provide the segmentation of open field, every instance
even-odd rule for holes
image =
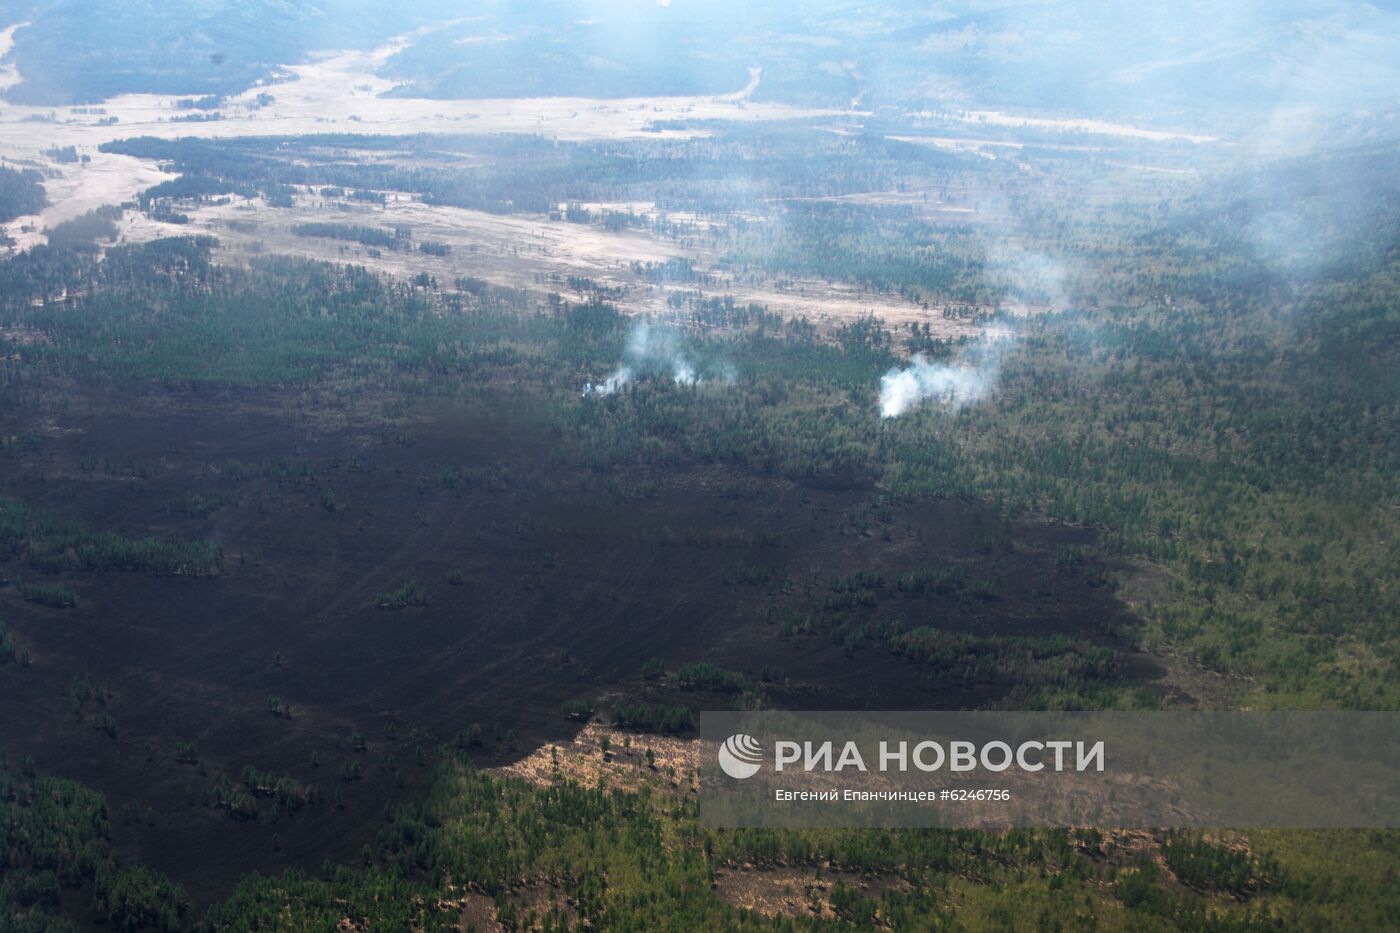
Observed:
[[[619,99],[544,98],[460,101],[381,96],[396,85],[379,74],[385,62],[416,39],[409,33],[367,52],[327,52],[281,70],[278,80],[223,99],[211,114],[181,108],[175,96],[128,94],[69,112],[24,105],[0,107],[0,156],[17,165],[44,168],[49,207],[4,225],[16,250],[44,242],[44,230],[106,204],[130,203],[142,191],[170,178],[152,161],[98,150],[104,143],[134,137],[235,139],[345,133],[411,137],[423,134],[535,134],[561,141],[694,138],[708,136],[717,120],[738,126],[831,119],[838,134],[857,130],[865,112],[812,109],[750,100],[762,80],[761,68],[751,68],[749,84],[733,93],[708,96]],[[193,227],[216,234],[227,244],[220,256],[237,262],[253,243],[268,251],[359,262],[375,270],[408,277],[424,271],[444,281],[466,274],[500,285],[571,295],[556,283],[571,276],[591,278],[628,291],[620,305],[633,314],[664,309],[672,287],[641,287],[626,266],[684,256],[706,270],[719,255],[676,238],[607,234],[537,216],[494,217],[414,202],[412,191],[401,191],[373,219],[389,225],[412,224],[455,248],[451,257],[369,255],[283,235],[285,227],[311,218],[322,198],[301,197],[296,212],[267,209],[256,201],[191,211]],[[966,306],[950,317],[934,307],[836,278],[808,276],[748,276],[744,281],[727,277],[721,291],[740,303],[761,303],[780,313],[839,325],[871,314],[893,325],[928,324],[940,338],[977,334],[981,329],[965,320]],[[958,129],[964,120],[1008,130],[1005,138],[890,135],[890,139],[990,157],[1030,145],[1049,151],[1112,154],[1125,138],[1139,145],[1183,140],[1209,145],[1213,138],[1144,130],[1096,121],[1037,120],[987,113],[942,115],[918,111],[907,116],[915,126]],[[855,192],[823,197],[775,199],[776,204],[816,201],[876,208],[909,208],[939,223],[1005,225],[1004,192],[970,190],[946,200],[923,191]],[[171,225],[128,216],[117,242],[136,242],[180,232]],[[55,163],[47,153],[71,146],[87,160],[80,165]],[[378,154],[400,166],[432,165],[417,153]],[[1179,151],[1167,157],[1167,170],[1184,172],[1192,157]],[[1073,142],[1057,143],[1041,138],[1046,130],[1074,131]],[[232,230],[223,222],[235,218],[258,223],[257,233]],[[703,229],[725,221],[701,214],[688,219]],[[1039,134],[1028,144],[1013,133],[1027,126]],[[1098,134],[1103,146],[1080,143],[1083,134]],[[666,216],[685,224],[688,215],[682,210]],[[1155,172],[1156,164],[1124,171]],[[1018,306],[1022,311],[1058,308]]]
[[[746,102],[757,79],[736,94],[712,97],[599,100],[563,98],[455,101],[389,99],[378,96],[393,86],[374,71],[408,39],[400,38],[368,53],[326,53],[313,63],[287,66],[285,80],[266,87],[255,87],[229,99],[216,122],[180,122],[171,118],[189,116],[172,95],[125,95],[88,108],[83,116],[61,115],[51,108],[9,104],[0,109],[0,156],[23,165],[45,160],[43,150],[73,146],[90,156],[107,141],[145,135],[170,138],[191,136],[230,137],[308,135],[337,132],[413,135],[425,133],[537,133],[568,140],[688,135],[684,132],[651,130],[654,122],[674,119],[759,121],[819,116],[824,112]],[[126,202],[157,181],[155,167],[148,162],[95,155],[90,166],[60,169],[59,183],[49,190],[53,207],[37,217],[21,217],[6,227],[22,248],[40,240],[25,236],[24,226],[41,230],[99,205]],[[267,105],[256,104],[259,94],[271,93],[275,99]],[[20,23],[0,33],[8,40]],[[10,43],[0,41],[0,60]],[[19,76],[11,73],[4,80],[14,83]]]
[[[246,262],[249,256],[264,253],[295,255],[335,262],[351,262],[406,280],[425,272],[444,284],[461,277],[473,277],[504,287],[525,289],[542,296],[552,292],[577,303],[589,300],[589,294],[569,285],[569,278],[584,279],[621,293],[613,299],[619,308],[631,314],[665,313],[670,296],[695,292],[695,285],[656,283],[633,270],[634,264],[662,264],[675,257],[690,260],[700,274],[708,274],[719,254],[694,238],[664,238],[641,232],[615,232],[543,216],[498,215],[396,197],[383,205],[368,208],[304,195],[294,209],[269,209],[254,202],[198,210],[191,224],[178,226],[134,219],[123,230],[121,241],[134,242],[195,231],[216,235],[223,246],[218,255],[229,262]],[[719,270],[704,292],[732,297],[737,303],[762,305],[785,316],[807,318],[828,328],[872,315],[893,326],[927,323],[938,337],[978,334],[982,328],[970,321],[852,284],[786,276],[779,285],[768,277],[746,276],[738,279]],[[293,225],[317,222],[411,228],[418,239],[449,245],[451,254],[440,258],[419,252],[381,251],[329,239],[291,235]]]

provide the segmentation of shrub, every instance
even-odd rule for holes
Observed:
[[[415,581],[409,580],[396,589],[379,594],[377,602],[378,608],[385,609],[398,609],[413,606],[426,606],[428,602],[426,590]]]
[[[9,634],[6,626],[2,619],[0,622],[0,664],[16,659],[17,653],[17,648],[12,638]]]
[[[562,705],[562,712],[566,719],[577,721],[586,721],[594,714],[595,706],[591,701],[583,698],[578,698],[565,701]]]
[[[1168,835],[1162,846],[1162,854],[1166,864],[1182,883],[1200,890],[1225,893],[1239,897],[1271,885],[1278,881],[1279,869],[1274,857],[1266,853],[1258,856],[1243,848],[1234,848],[1207,840],[1194,833],[1175,831]]]
[[[467,728],[457,731],[454,741],[457,746],[462,749],[476,748],[482,744],[482,728],[479,723],[472,723]]]
[[[672,706],[661,704],[639,702],[619,705],[614,712],[614,722],[619,727],[641,731],[675,733],[680,733],[690,728],[692,723],[692,709],[686,705]]]
[[[741,673],[725,669],[707,661],[700,661],[683,666],[676,672],[677,680],[682,686],[693,687],[721,692],[737,692],[745,689],[748,684],[748,678]]]
[[[55,608],[63,608],[74,607],[77,603],[76,596],[73,590],[67,586],[59,584],[29,583],[20,585],[19,589],[23,598],[28,601]]]
[[[175,932],[189,927],[190,906],[181,889],[166,878],[142,866],[127,868],[104,866],[98,870],[95,878],[93,903],[98,915],[104,917],[118,930],[135,930],[142,929]]]
[[[961,598],[972,597],[990,598],[1000,593],[1000,582],[992,577],[970,577],[963,567],[952,565],[940,567],[925,567],[916,569],[900,576],[897,581],[897,589],[908,594],[921,594],[927,592],[956,595]]]

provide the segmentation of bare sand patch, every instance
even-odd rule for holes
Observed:
[[[27,20],[10,26],[0,32],[0,63],[10,54],[13,47],[15,31],[30,25]],[[0,91],[20,83],[21,77],[17,69],[13,64],[0,64]]]
[[[568,97],[468,100],[439,100],[379,96],[395,88],[395,83],[378,75],[381,65],[413,40],[409,33],[370,51],[331,52],[283,69],[285,80],[256,85],[226,99],[214,119],[189,122],[175,95],[123,94],[81,109],[10,105],[0,108],[0,158],[49,166],[46,149],[73,146],[92,161],[85,166],[54,166],[46,189],[50,205],[41,215],[16,219],[4,228],[21,250],[45,242],[42,229],[104,204],[122,202],[162,179],[154,162],[97,152],[102,143],[138,136],[223,138],[308,135],[347,132],[382,135],[519,133],[540,134],[563,140],[641,137],[668,138],[702,135],[703,130],[654,130],[656,121],[707,120],[757,121],[791,119],[834,112],[749,101],[762,69],[751,69],[749,85],[730,95],[601,99]],[[0,60],[9,52],[19,23],[0,32]],[[0,88],[18,83],[23,77],[11,66],[0,70]],[[262,94],[272,95],[271,104],[258,101]]]
[[[748,86],[728,95],[609,98],[555,97],[453,100],[381,96],[397,85],[377,73],[382,64],[411,41],[411,36],[400,36],[373,50],[324,53],[307,62],[283,67],[284,80],[256,85],[226,99],[218,112],[221,119],[193,122],[171,120],[190,113],[179,108],[175,95],[123,94],[86,109],[102,109],[103,115],[69,113],[60,121],[54,108],[14,105],[0,110],[0,145],[24,142],[16,126],[26,124],[52,144],[94,147],[105,141],[139,135],[218,138],[346,132],[392,135],[431,133],[538,133],[564,140],[702,135],[700,130],[655,130],[653,123],[671,120],[729,120],[743,122],[804,118],[845,112],[750,101],[762,71],[753,68]],[[272,95],[270,104],[257,101],[261,94]],[[116,124],[102,122],[115,116]]]
[[[733,906],[771,917],[817,917],[827,920],[837,920],[838,916],[831,903],[831,890],[837,883],[874,897],[892,890],[909,888],[908,883],[896,876],[863,875],[831,868],[797,867],[762,867],[744,865],[716,871],[714,888],[717,896]]]
[[[494,770],[498,773],[523,779],[538,786],[548,786],[558,779],[571,780],[589,787],[602,785],[633,790],[646,784],[666,787],[680,794],[696,794],[700,744],[698,739],[684,739],[655,735],[634,735],[590,721],[568,744],[542,746],[521,760]],[[604,739],[609,747],[604,751]]]
[[[219,261],[244,264],[259,254],[274,253],[360,265],[404,280],[426,273],[445,289],[461,278],[476,278],[498,286],[530,290],[542,298],[552,293],[576,303],[592,297],[569,282],[587,280],[612,291],[608,299],[627,314],[664,313],[677,293],[732,297],[739,305],[759,304],[787,317],[805,317],[820,325],[835,326],[873,315],[893,325],[926,323],[934,335],[950,337],[980,333],[982,327],[971,319],[972,308],[955,308],[953,313],[850,283],[830,282],[811,277],[774,280],[758,276],[734,276],[717,267],[721,255],[704,235],[672,238],[641,230],[610,231],[598,226],[527,214],[501,215],[458,207],[426,204],[405,193],[391,193],[383,206],[328,199],[304,190],[291,208],[270,208],[260,199],[238,199],[188,210],[192,222],[178,226],[129,215],[120,236],[123,242],[140,242],[168,235],[207,233],[220,239]],[[353,242],[292,234],[295,225],[320,222],[380,228],[410,227],[414,242],[430,241],[450,246],[449,254],[439,257],[415,250],[372,249]],[[679,258],[689,259],[707,280],[705,284],[655,282],[639,269]],[[713,233],[723,226],[722,218],[708,217],[704,229]],[[637,212],[654,211],[654,206],[638,202],[627,206]]]
[[[128,156],[93,151],[88,163],[71,163],[46,169],[45,189],[50,204],[37,214],[21,216],[3,225],[4,232],[15,241],[16,248],[22,250],[48,241],[43,231],[101,206],[123,203],[134,199],[140,191],[171,178],[160,170],[154,163]]]
[[[1155,141],[1186,141],[1199,144],[1219,141],[1217,137],[1173,131],[1156,130],[1103,120],[1080,118],[1049,118],[1015,115],[993,110],[970,110],[938,115],[964,122],[1011,127],[1021,127],[1086,133],[1097,135],[1125,137]]]
[[[601,99],[562,97],[513,99],[443,100],[382,96],[396,85],[378,73],[382,65],[415,38],[407,33],[369,51],[328,52],[283,68],[283,80],[257,85],[224,100],[216,120],[188,122],[174,95],[122,94],[99,105],[66,111],[25,105],[0,108],[0,155],[45,167],[50,205],[38,215],[16,219],[4,227],[20,250],[44,242],[43,230],[101,205],[123,203],[166,178],[153,161],[97,152],[101,143],[135,136],[224,138],[349,132],[379,135],[529,133],[569,140],[703,136],[702,128],[656,130],[657,122],[739,121],[750,122],[853,115],[849,112],[751,101],[763,73],[755,66],[745,87],[726,95]],[[684,257],[714,278],[701,291],[834,325],[872,315],[896,325],[919,322],[945,338],[980,331],[956,309],[932,308],[855,285],[809,279],[775,281],[724,275],[713,248],[637,231],[616,232],[534,216],[502,216],[423,204],[403,193],[375,213],[360,215],[343,204],[319,207],[314,197],[303,197],[293,209],[273,211],[257,201],[199,208],[190,225],[176,226],[128,215],[119,239],[132,243],[178,233],[209,232],[221,238],[220,261],[245,261],[258,252],[278,252],[360,264],[391,275],[410,277],[425,272],[444,284],[464,276],[584,301],[588,296],[568,288],[569,277],[587,278],[624,293],[617,303],[627,313],[664,311],[677,291],[696,292],[696,286],[650,282],[632,267]],[[358,245],[292,236],[291,224],[316,221],[413,226],[415,239],[449,244],[448,256],[383,251],[376,255]],[[672,215],[673,221],[693,227],[701,241],[724,225],[710,216]],[[72,145],[89,163],[58,165],[45,155],[46,149]],[[931,206],[931,215],[962,222],[976,214],[964,204]],[[894,192],[849,196],[871,204],[912,203]],[[234,219],[255,219],[259,228],[251,233],[228,225]],[[0,34],[0,44],[12,41],[17,25]],[[617,205],[633,212],[656,209],[647,205]]]

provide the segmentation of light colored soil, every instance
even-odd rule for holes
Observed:
[[[6,232],[14,239],[17,249],[25,249],[47,242],[44,230],[104,205],[118,204],[135,198],[140,191],[171,178],[149,161],[123,155],[109,154],[93,151],[87,165],[74,164],[46,167],[48,177],[44,184],[50,204],[39,214],[20,217],[4,225]]]
[[[13,47],[15,31],[29,25],[28,20],[8,27],[0,32],[0,62],[8,56]],[[19,84],[20,76],[16,68],[11,64],[0,64],[0,91]]]
[[[75,145],[87,151],[106,141],[143,135],[171,138],[189,136],[216,138],[344,132],[391,135],[430,133],[538,133],[566,140],[638,137],[650,138],[700,135],[699,131],[652,130],[651,123],[669,120],[725,120],[753,122],[846,113],[750,101],[748,97],[759,80],[755,71],[748,86],[730,95],[601,99],[569,97],[453,100],[379,97],[395,85],[377,74],[377,69],[409,40],[401,37],[373,51],[325,54],[312,62],[285,67],[285,79],[229,97],[219,111],[224,119],[205,122],[180,122],[170,118],[192,114],[176,106],[178,95],[124,94],[95,105],[120,121],[114,125],[101,124],[104,114],[76,114],[65,108],[9,105],[0,110],[0,143],[6,151],[34,151],[53,145]],[[258,107],[254,99],[263,92],[276,98],[269,106]]]
[[[498,773],[521,778],[539,786],[549,786],[557,775],[593,788],[602,784],[634,791],[645,784],[662,787],[681,794],[695,794],[700,742],[694,739],[686,740],[654,735],[632,735],[590,721],[568,744],[544,746],[517,762],[497,769]],[[647,765],[646,749],[652,749],[655,767]],[[602,741],[605,736],[609,742],[609,753],[603,754]]]
[[[1014,115],[992,110],[972,110],[943,115],[965,122],[987,125],[1044,129],[1140,139],[1154,141],[1186,141],[1194,143],[1218,142],[1216,137],[1161,130],[1155,130],[1102,120],[1078,118],[1048,118]]]
[[[736,907],[769,916],[837,918],[830,901],[831,888],[838,883],[873,896],[909,885],[894,875],[864,875],[827,869],[820,871],[807,867],[759,867],[745,865],[734,868],[721,870],[716,873],[715,892],[718,897]]]
[[[929,323],[932,333],[948,337],[977,334],[981,328],[964,317],[945,317],[941,307],[927,308],[898,296],[869,291],[853,284],[827,282],[816,278],[788,279],[779,284],[767,279],[723,278],[717,285],[655,284],[633,270],[633,264],[662,263],[671,258],[687,257],[702,271],[711,271],[719,257],[704,236],[669,239],[647,231],[610,232],[598,226],[553,220],[543,215],[501,215],[455,207],[424,204],[405,194],[395,194],[381,207],[303,193],[292,208],[271,209],[261,199],[232,201],[190,210],[190,225],[162,224],[132,213],[124,220],[121,241],[139,242],[165,236],[207,232],[221,240],[220,261],[242,263],[259,253],[297,255],[327,261],[353,263],[404,279],[427,271],[444,288],[460,277],[479,278],[496,285],[533,290],[540,295],[553,292],[570,301],[586,301],[589,296],[567,286],[569,276],[591,279],[607,288],[624,290],[616,305],[628,314],[663,312],[672,293],[701,291],[708,296],[731,295],[739,304],[757,303],[786,316],[805,316],[819,325],[836,326],[871,314],[895,326],[914,322]],[[452,247],[448,256],[433,256],[419,252],[380,250],[377,257],[361,244],[327,238],[295,236],[290,228],[310,221],[382,228],[410,226],[414,242],[436,241]],[[724,219],[710,216],[702,219],[706,231],[723,227]],[[653,204],[626,204],[634,213],[656,213]],[[253,222],[255,229],[234,229]]]
[[[560,98],[452,101],[378,97],[393,84],[377,75],[378,67],[413,38],[401,37],[373,51],[335,53],[286,69],[288,79],[228,99],[219,122],[172,122],[171,117],[189,115],[177,107],[173,96],[128,94],[94,105],[106,114],[77,114],[61,109],[9,105],[0,110],[0,158],[46,170],[49,206],[37,216],[21,217],[3,226],[19,250],[45,242],[43,230],[101,205],[130,201],[142,190],[169,178],[152,161],[97,152],[103,142],[141,135],[225,137],[346,132],[387,134],[529,132],[573,140],[583,139],[698,135],[670,130],[658,134],[647,127],[657,120],[777,120],[837,113],[749,101],[762,73],[752,68],[748,86],[728,96],[604,99]],[[631,272],[631,265],[687,255],[705,269],[716,257],[646,233],[619,233],[537,217],[510,216],[424,205],[402,196],[382,209],[361,213],[338,206],[324,210],[310,197],[293,210],[274,211],[257,202],[200,209],[189,226],[166,225],[131,213],[123,221],[120,241],[138,242],[181,233],[212,232],[224,243],[221,260],[244,261],[257,249],[360,264],[391,275],[410,276],[426,271],[445,284],[460,276],[473,276],[500,285],[556,292],[574,301],[587,298],[551,280],[579,276],[629,290],[620,306],[629,313],[662,311],[676,286],[653,286]],[[921,320],[948,337],[977,329],[901,299],[811,279],[776,286],[762,282],[730,283],[706,294],[731,294],[739,303],[761,303],[782,314],[807,316],[817,322],[838,323],[873,314],[895,324]],[[291,236],[289,226],[311,220],[372,225],[411,225],[416,239],[438,240],[454,247],[449,257],[388,252],[375,259],[360,245]],[[92,160],[86,165],[58,165],[43,154],[45,149],[70,145]],[[673,218],[707,232],[717,229],[714,219],[678,215]],[[226,225],[230,219],[255,219],[260,227],[254,234],[239,233]],[[275,103],[261,109],[253,106],[257,94],[272,93]],[[0,33],[0,50],[13,33],[17,26]],[[106,116],[119,118],[114,126],[98,123]],[[640,212],[654,209],[645,204],[625,207]]]
[[[458,101],[379,97],[395,85],[377,74],[378,67],[413,40],[406,34],[370,52],[326,53],[308,63],[285,67],[285,79],[227,98],[218,121],[188,122],[171,120],[199,112],[179,109],[178,95],[124,94],[82,109],[103,112],[74,113],[73,109],[8,104],[0,108],[0,159],[51,166],[43,150],[71,145],[94,160],[84,171],[75,166],[53,166],[62,176],[46,186],[51,206],[39,217],[18,218],[4,228],[24,248],[43,242],[41,229],[105,203],[120,203],[153,183],[154,163],[96,152],[101,143],[138,136],[219,138],[348,132],[389,135],[429,133],[538,133],[566,140],[638,137],[656,138],[700,135],[700,131],[650,130],[653,121],[719,119],[748,122],[837,113],[749,101],[760,78],[759,69],[751,69],[749,84],[733,95],[612,99],[565,98],[497,99]],[[0,32],[0,59],[7,55],[20,22]],[[0,88],[17,83],[21,77],[12,66],[0,67]],[[273,104],[258,108],[255,99],[263,92],[274,95]],[[115,125],[100,122],[115,116]]]
[[[653,130],[656,121],[754,121],[862,116],[852,111],[823,110],[752,101],[762,70],[752,67],[748,85],[727,95],[614,99],[558,98],[443,100],[380,97],[395,84],[378,73],[382,64],[432,26],[367,51],[323,53],[304,63],[284,67],[280,79],[226,99],[217,122],[174,121],[197,111],[180,110],[175,95],[126,94],[75,113],[74,109],[9,105],[0,108],[0,160],[43,169],[50,205],[38,215],[19,218],[3,226],[19,250],[45,242],[43,230],[99,206],[132,200],[141,191],[167,178],[152,161],[97,152],[100,143],[137,136],[219,138],[347,132],[389,135],[432,133],[536,133],[568,140],[703,136],[704,130]],[[672,214],[670,219],[692,225],[697,235],[682,242],[640,232],[608,233],[599,228],[521,215],[505,217],[454,208],[426,206],[403,195],[381,210],[357,211],[305,197],[295,209],[274,211],[259,202],[200,208],[189,226],[164,225],[130,213],[124,221],[120,240],[131,243],[179,233],[210,232],[222,240],[221,261],[244,261],[257,249],[356,263],[398,277],[427,272],[445,284],[462,275],[582,300],[561,283],[571,275],[627,290],[618,304],[627,313],[663,311],[672,292],[694,287],[650,284],[631,271],[631,265],[687,256],[703,271],[712,271],[718,258],[703,245],[726,221],[712,217]],[[738,303],[760,303],[779,313],[833,326],[872,314],[895,327],[919,321],[943,338],[978,333],[979,327],[939,307],[925,308],[901,298],[816,279],[774,281],[748,277],[702,288],[706,296],[731,295]],[[291,236],[290,225],[310,221],[414,226],[414,240],[433,239],[453,246],[448,257],[387,252],[373,258],[359,245]],[[956,114],[925,114],[946,123],[970,122],[1007,127],[1053,128],[1154,140],[1209,139],[1087,120],[1055,120],[974,111]],[[1003,220],[965,192],[947,203],[926,200],[923,192],[874,192],[842,196],[853,203],[912,206],[931,219],[960,223]],[[992,155],[1017,151],[1018,141],[901,136],[902,140]],[[87,165],[59,165],[44,155],[46,149],[71,145],[92,160]],[[227,227],[229,219],[256,219],[260,229],[248,235]],[[0,32],[0,60],[6,55],[22,22]],[[655,215],[652,204],[592,205]],[[0,84],[20,80],[13,68],[0,68]],[[401,153],[372,156],[399,161],[420,156]],[[266,91],[275,101],[258,107],[256,97]]]

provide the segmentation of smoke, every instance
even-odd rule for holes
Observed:
[[[936,362],[916,354],[908,367],[891,369],[881,378],[879,406],[883,418],[899,417],[923,402],[931,402],[951,411],[980,402],[995,390],[1004,357],[1016,341],[1015,331],[1001,324],[988,327],[977,340],[960,346],[949,362]],[[1060,312],[1069,305],[1068,271],[1063,260],[1027,248],[1009,236],[986,243],[983,270],[987,282],[1001,295],[1000,308],[1025,313],[1036,311]]]
[[[602,382],[585,384],[583,395],[609,396],[632,382],[641,375],[657,375],[668,376],[678,385],[695,385],[704,381],[692,354],[683,346],[683,337],[674,327],[642,319],[637,321],[628,337],[621,364]],[[734,382],[734,369],[729,363],[721,361],[707,367],[714,372],[713,378],[725,382]]]
[[[955,410],[982,401],[994,391],[1000,371],[1002,358],[1014,341],[1014,335],[1009,329],[995,328],[987,332],[975,342],[960,348],[950,363],[932,362],[919,353],[914,356],[908,367],[890,369],[881,379],[879,404],[882,417],[891,418],[903,415],[919,404],[928,401],[948,409]]]
[[[1066,282],[1067,270],[1062,260],[1028,249],[1015,240],[1008,238],[994,240],[987,245],[984,260],[984,268],[987,281],[1004,295],[1002,306],[1030,306],[1055,311],[1063,311],[1068,302]]]
[[[1012,328],[999,324],[988,327],[976,340],[959,346],[949,362],[934,362],[917,353],[907,367],[889,369],[880,382],[880,410],[883,418],[899,417],[923,402],[931,402],[951,411],[983,401],[995,390],[1001,370],[1002,361],[1017,339]],[[1069,272],[1064,260],[1028,248],[1019,240],[1008,236],[987,241],[984,248],[983,274],[987,283],[999,294],[998,310],[1021,314],[1065,311],[1070,302]]]
[[[634,371],[629,367],[624,366],[619,368],[600,383],[586,383],[583,395],[597,395],[604,396],[613,394],[631,382],[635,375]]]

